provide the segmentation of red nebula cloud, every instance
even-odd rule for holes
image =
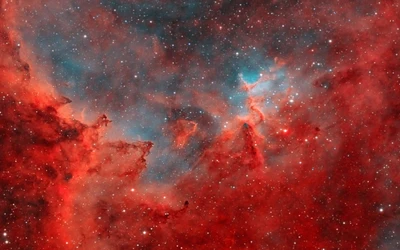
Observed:
[[[187,143],[191,136],[195,133],[197,129],[197,125],[196,123],[192,121],[188,121],[181,119],[180,119],[173,125],[171,129],[174,134],[176,139],[174,140],[175,147],[179,148],[183,148]]]
[[[367,39],[354,41],[357,45],[338,45],[330,50],[332,62],[351,46],[359,57],[357,63],[344,61],[334,72],[315,77],[309,95],[301,95],[291,104],[288,97],[295,90],[282,93],[271,99],[280,109],[265,107],[265,98],[248,95],[247,100],[248,115],[240,116],[228,114],[225,101],[214,101],[219,95],[196,92],[192,101],[211,114],[218,114],[229,125],[218,131],[212,127],[212,117],[195,108],[177,109],[172,105],[167,129],[174,141],[171,151],[188,148],[192,140],[209,141],[197,149],[200,156],[189,171],[170,183],[153,183],[142,179],[153,144],[149,141],[109,141],[104,138],[105,131],[114,124],[103,114],[92,124],[84,124],[62,110],[70,101],[32,75],[32,67],[20,57],[17,35],[7,28],[9,15],[3,9],[0,15],[0,205],[2,238],[0,242],[1,249],[380,249],[395,249],[384,245],[388,241],[383,235],[391,225],[399,225],[400,186],[399,161],[400,75],[399,44],[388,40],[392,29],[377,21],[375,30],[384,33],[376,39],[382,42],[378,48],[369,48]],[[387,8],[386,15],[399,24],[398,15]],[[332,39],[336,41],[344,34],[338,32]],[[257,85],[245,85],[248,93]],[[108,28],[110,22],[104,19],[101,25]],[[107,15],[95,10],[89,15]],[[290,70],[289,77],[297,74]]]

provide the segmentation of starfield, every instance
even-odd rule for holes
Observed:
[[[400,4],[397,0],[251,0],[185,0],[0,0],[0,249],[31,250],[81,249],[86,250],[165,249],[223,250],[227,249],[282,250],[288,249],[323,250],[391,250],[400,249]]]

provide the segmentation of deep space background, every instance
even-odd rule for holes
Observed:
[[[0,0],[0,249],[287,249],[400,249],[400,0],[342,0],[230,0]]]

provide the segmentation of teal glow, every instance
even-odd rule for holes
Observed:
[[[242,79],[247,83],[251,83],[249,84],[255,83],[258,79],[259,81],[260,75],[260,71],[254,70],[247,70],[243,72],[242,73]]]

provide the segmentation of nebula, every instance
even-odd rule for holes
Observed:
[[[202,1],[78,0],[56,1],[45,0],[17,1],[0,0],[0,194],[1,232],[0,249],[302,249],[400,249],[400,57],[400,4],[397,0],[380,1],[222,1]]]

